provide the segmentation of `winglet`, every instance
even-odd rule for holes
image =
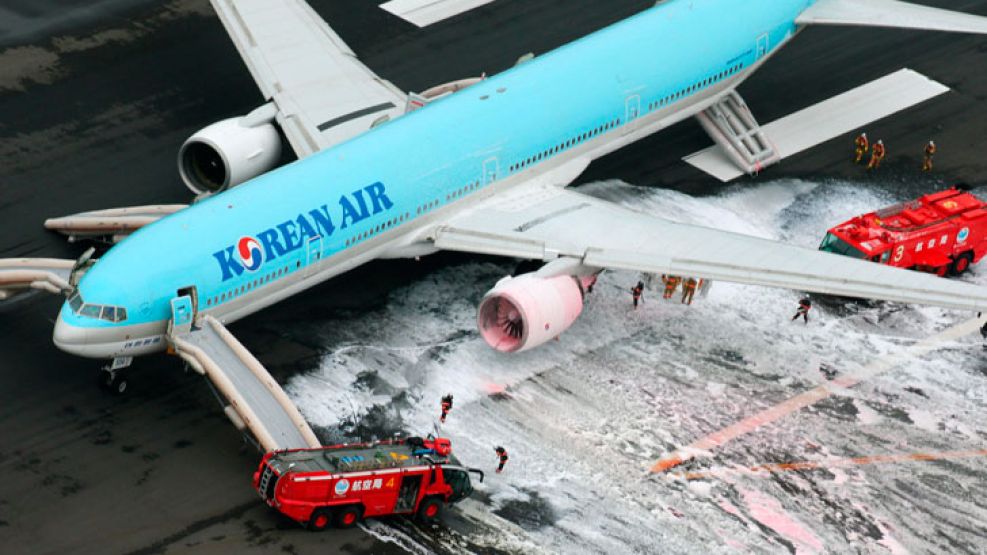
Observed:
[[[980,34],[987,34],[987,17],[923,6],[895,0],[819,0],[795,19],[798,25],[839,25],[884,27]]]

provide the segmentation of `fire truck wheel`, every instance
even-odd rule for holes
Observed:
[[[960,275],[967,271],[971,263],[972,257],[969,253],[963,253],[952,263],[950,270],[953,275]]]
[[[348,506],[337,510],[336,515],[336,526],[340,528],[350,528],[356,525],[359,521],[362,515],[362,511],[360,507],[356,506]]]
[[[326,530],[330,525],[332,518],[332,512],[328,509],[316,509],[312,514],[308,523],[308,530],[319,532]]]
[[[422,523],[429,524],[436,522],[441,514],[442,504],[441,500],[435,497],[430,497],[423,500],[419,508],[418,514],[418,518]]]

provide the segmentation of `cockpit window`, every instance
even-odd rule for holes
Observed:
[[[69,298],[68,303],[73,313],[78,313],[84,303],[84,302],[80,294],[77,292]]]
[[[112,322],[121,322],[127,319],[127,312],[125,308],[121,307],[98,305],[85,303],[80,294],[77,292],[69,298],[68,303],[73,313],[80,316]]]
[[[85,304],[79,312],[80,316],[99,319],[102,308],[98,305],[93,305]]]

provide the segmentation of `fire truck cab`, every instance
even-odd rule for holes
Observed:
[[[923,196],[916,200],[900,204],[854,218],[829,230],[819,249],[892,266],[934,273],[941,276],[961,274],[987,254],[987,204],[968,192],[955,188]]]
[[[352,527],[363,518],[389,515],[414,515],[424,522],[436,521],[444,505],[453,504],[469,496],[474,491],[469,474],[474,473],[483,481],[483,472],[463,467],[452,454],[449,439],[429,437],[425,439],[412,437],[403,440],[364,444],[345,444],[320,448],[271,452],[265,455],[253,477],[253,486],[269,506],[312,530],[321,531],[332,525],[343,528]]]

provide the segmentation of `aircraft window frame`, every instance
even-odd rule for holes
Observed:
[[[84,304],[77,315],[88,318],[99,319],[102,309],[101,305],[88,304]],[[91,314],[92,310],[95,310],[95,314]]]
[[[77,315],[80,310],[84,306],[85,302],[80,293],[77,290],[68,300],[67,302],[69,305],[71,311]]]
[[[110,306],[102,306],[100,313],[100,319],[103,320],[113,322],[115,321],[116,313],[116,307]]]

